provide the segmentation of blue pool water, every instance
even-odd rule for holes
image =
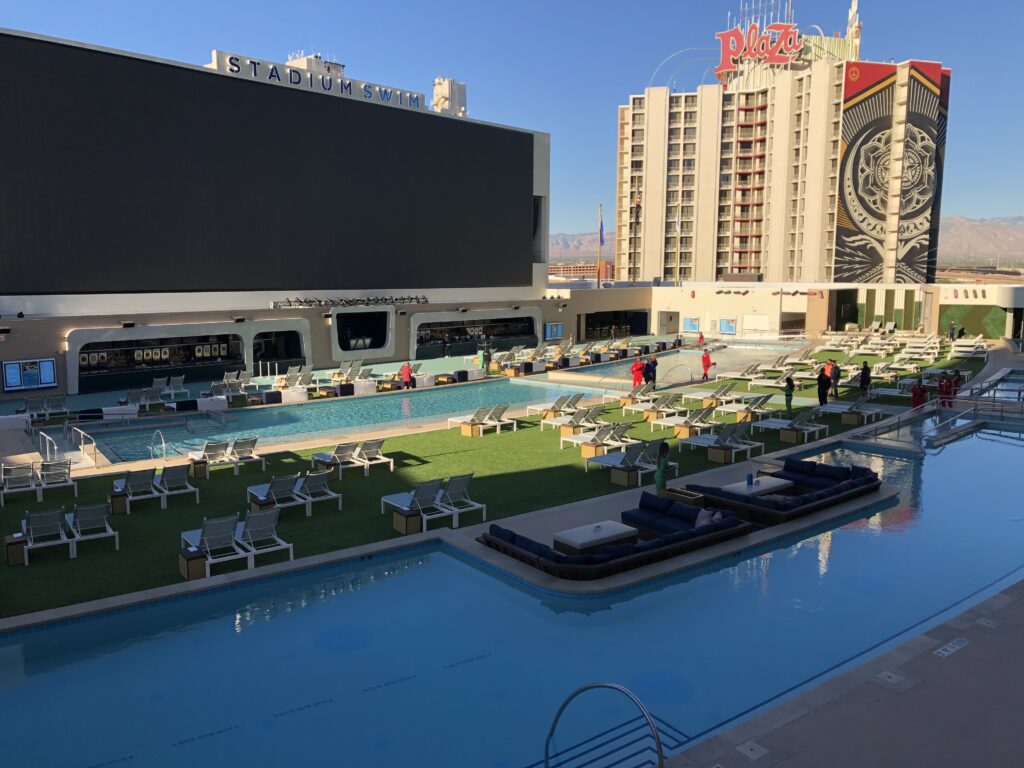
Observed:
[[[11,766],[176,765],[274,765],[419,766],[521,768],[538,765],[550,720],[563,698],[578,685],[598,681],[617,682],[635,691],[654,713],[668,748],[673,751],[937,623],[1019,578],[1024,564],[1024,515],[1006,499],[1024,452],[977,434],[917,460],[840,450],[844,460],[870,464],[901,489],[899,504],[874,510],[841,526],[742,560],[603,597],[573,598],[548,594],[503,579],[444,549],[418,549],[0,638],[0,707],[8,734],[4,763]],[[579,698],[560,724],[556,748],[592,758],[625,741],[637,755],[618,764],[633,767],[650,757],[635,713],[609,693]]]
[[[446,416],[471,413],[481,407],[505,403],[518,407],[528,404],[552,401],[561,395],[580,391],[580,387],[570,388],[537,383],[505,380],[501,381],[371,397],[334,399],[297,405],[228,412],[226,425],[207,422],[190,432],[183,425],[161,429],[169,454],[182,454],[201,448],[206,440],[228,440],[241,436],[258,436],[263,444],[293,440],[338,437],[340,431],[350,428],[389,423],[393,426],[410,426],[420,422]],[[150,458],[150,448],[153,438],[153,429],[122,429],[95,433],[99,449],[112,461],[126,461]]]

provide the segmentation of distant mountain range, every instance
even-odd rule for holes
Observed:
[[[1024,216],[977,219],[954,215],[943,216],[940,229],[939,248],[939,261],[942,266],[959,265],[989,265],[998,263],[1003,266],[1024,265]],[[549,253],[551,262],[593,261],[598,255],[598,234],[593,232],[572,234],[560,233],[552,234],[549,239]],[[606,231],[602,257],[610,260],[614,258],[613,233]]]

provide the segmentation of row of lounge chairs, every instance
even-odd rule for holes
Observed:
[[[25,399],[22,406],[17,409],[16,413],[23,413],[28,415],[30,419],[43,418],[47,419],[62,415],[66,416],[69,412],[66,403],[66,397],[59,395],[51,395],[43,397],[30,397]]]
[[[451,517],[453,528],[458,528],[460,515],[467,512],[481,511],[486,522],[486,504],[473,501],[469,495],[469,486],[474,474],[470,473],[451,477],[447,480],[433,480],[420,482],[410,491],[387,495],[381,498],[381,516],[390,508],[404,516],[419,516],[421,521],[421,530],[426,531],[430,520]]]
[[[448,418],[447,423],[448,429],[465,425],[477,427],[481,436],[485,430],[493,428],[500,435],[502,427],[512,427],[513,431],[517,430],[518,424],[515,419],[505,416],[510,405],[506,403],[492,406],[488,406],[477,409],[473,414]]]
[[[72,511],[66,513],[63,509],[45,510],[28,512],[21,522],[21,532],[25,539],[25,566],[30,565],[30,554],[32,550],[54,546],[68,546],[70,559],[77,558],[77,545],[83,541],[110,537],[114,539],[115,549],[119,550],[119,535],[109,524],[110,509],[108,503],[74,506]]]
[[[6,496],[23,492],[35,492],[37,502],[43,501],[43,494],[45,490],[62,487],[72,487],[77,498],[78,494],[77,482],[71,477],[71,460],[60,461],[46,461],[13,465],[0,465],[0,509],[4,506]]]
[[[246,494],[248,503],[260,508],[270,507],[279,510],[294,506],[304,506],[306,518],[312,516],[312,505],[315,501],[336,500],[340,512],[343,504],[342,494],[336,492],[331,489],[328,482],[332,473],[328,470],[316,472],[308,472],[304,475],[298,473],[284,476],[275,476],[268,482],[247,487]]]
[[[332,452],[319,452],[312,455],[310,464],[314,468],[318,466],[332,472],[336,472],[340,478],[344,468],[362,468],[365,477],[369,475],[370,467],[377,464],[387,464],[392,472],[394,471],[394,459],[383,454],[382,449],[384,437],[360,442],[338,443]]]
[[[616,469],[627,471],[636,471],[641,482],[645,473],[653,473],[657,467],[658,456],[664,439],[649,441],[630,441],[620,452],[601,455],[592,457],[585,460],[585,472],[589,472],[589,468],[593,465],[599,468]],[[669,461],[667,466],[675,471],[678,477],[678,463]]]
[[[125,500],[126,514],[131,514],[131,504],[150,499],[159,499],[161,509],[166,509],[168,497],[181,494],[194,494],[196,505],[200,500],[199,490],[189,482],[189,464],[164,466],[159,472],[154,468],[129,471],[124,478],[114,479],[113,490],[116,494],[124,494]]]
[[[277,507],[248,512],[243,522],[238,514],[204,519],[201,528],[184,532],[180,536],[182,547],[199,551],[204,558],[205,574],[209,578],[211,565],[245,558],[249,569],[254,568],[256,555],[284,550],[288,552],[289,560],[293,559],[294,553],[292,544],[281,539],[276,532],[279,511]]]
[[[239,464],[250,462],[259,462],[264,471],[266,467],[266,459],[256,453],[256,447],[259,437],[245,437],[227,441],[218,440],[206,442],[201,450],[189,452],[188,457],[191,462],[205,462],[210,466],[224,464],[231,464],[235,475],[238,475]]]

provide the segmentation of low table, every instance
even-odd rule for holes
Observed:
[[[595,524],[586,525],[556,533],[553,538],[554,542],[554,549],[564,554],[575,555],[584,554],[606,544],[617,543],[636,543],[639,533],[637,529],[616,521],[606,520]]]
[[[759,477],[754,477],[754,485],[747,485],[746,480],[721,487],[722,490],[737,494],[748,496],[758,496],[765,495],[788,489],[794,486],[792,481],[781,478],[769,476],[763,476]]]

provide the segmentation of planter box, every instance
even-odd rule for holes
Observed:
[[[179,571],[182,577],[187,581],[205,578],[206,574],[205,569],[205,558],[201,551],[197,549],[190,551],[190,549],[184,548],[179,551]]]
[[[782,429],[780,432],[780,440],[785,443],[797,444],[806,442],[807,436],[808,433],[802,430],[788,429]]]
[[[841,414],[841,423],[844,425],[860,426],[867,424],[867,418],[864,413],[854,412],[846,412]]]
[[[676,438],[683,439],[698,435],[701,431],[695,427],[683,426],[676,426],[674,429]]]
[[[581,457],[585,459],[592,458],[607,454],[607,448],[603,445],[584,444],[581,445]]]
[[[582,432],[584,428],[579,426],[567,425],[560,425],[560,437],[567,437],[572,436],[578,434]]]
[[[644,412],[644,420],[648,422],[653,422],[657,420],[661,417],[661,413],[656,410],[648,410]]]
[[[480,437],[483,433],[482,425],[465,423],[460,425],[461,435],[467,437]]]
[[[406,514],[396,509],[393,510],[392,519],[393,529],[397,532],[403,535],[408,535],[422,532],[422,521],[418,512]]]
[[[624,487],[631,488],[636,487],[640,481],[637,470],[628,470],[612,467],[610,471],[611,473],[611,479],[613,483]]]
[[[715,463],[730,464],[734,462],[735,455],[733,448],[709,447],[708,452],[709,461]]]

